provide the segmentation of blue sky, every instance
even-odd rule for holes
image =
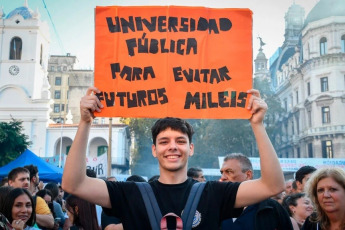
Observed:
[[[50,51],[50,55],[62,55],[68,53],[77,56],[79,61],[78,68],[89,69],[93,69],[94,63],[94,9],[97,5],[101,6],[114,5],[171,5],[202,6],[216,8],[250,8],[253,12],[253,52],[255,58],[259,48],[259,42],[256,36],[261,36],[266,44],[263,48],[268,59],[278,47],[282,45],[284,38],[284,28],[285,30],[284,16],[288,9],[294,2],[304,7],[307,15],[318,0],[197,0],[121,0],[44,0],[49,11],[57,32],[57,34],[54,30],[46,9],[44,7],[43,0],[27,0],[30,9],[34,10],[38,9],[42,20],[46,21],[50,28],[50,36],[51,40]],[[2,7],[5,14],[7,14],[16,8],[24,5],[25,0],[0,0],[0,7]]]

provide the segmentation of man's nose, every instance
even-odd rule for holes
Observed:
[[[177,149],[177,143],[175,141],[171,141],[169,144],[169,148],[172,149]]]
[[[227,180],[226,176],[223,174],[225,173],[221,174],[221,176],[220,181],[223,182]]]

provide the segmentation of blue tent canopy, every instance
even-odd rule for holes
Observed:
[[[64,170],[46,162],[29,150],[26,150],[17,158],[8,164],[0,168],[0,178],[6,177],[11,170],[17,167],[23,167],[23,166],[32,164],[38,167],[40,181],[41,180],[44,182],[50,182],[61,183],[62,175]]]

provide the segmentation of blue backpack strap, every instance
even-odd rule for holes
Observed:
[[[151,186],[147,183],[145,182],[135,182],[141,193],[143,199],[152,229],[153,230],[160,230],[160,222],[162,218],[162,215]]]
[[[192,228],[193,221],[195,214],[201,195],[206,183],[203,182],[201,183],[198,182],[193,185],[189,195],[188,198],[188,199],[183,212],[182,217],[184,228],[182,229],[187,230],[191,230]]]

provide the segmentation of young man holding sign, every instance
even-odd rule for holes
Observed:
[[[219,228],[221,221],[238,216],[241,212],[241,208],[264,200],[284,190],[284,177],[278,159],[265,130],[263,121],[267,108],[266,103],[261,99],[259,91],[251,89],[247,93],[252,95],[247,108],[252,114],[250,121],[254,134],[256,138],[261,160],[261,178],[240,183],[210,181],[206,183],[194,216],[193,229],[202,229],[207,230]],[[85,175],[85,156],[90,128],[94,112],[100,112],[103,106],[95,95],[100,92],[96,87],[90,87],[80,103],[81,119],[78,130],[67,159],[62,180],[62,186],[64,190],[86,200],[104,207],[106,212],[121,219],[124,229],[151,229],[150,223],[141,194],[135,183],[129,182],[108,182],[95,178],[90,178]],[[157,158],[159,163],[160,175],[159,179],[150,183],[163,215],[171,212],[181,216],[190,190],[195,181],[187,178],[188,158],[194,154],[194,146],[192,142],[193,129],[186,121],[175,118],[165,118],[157,121],[152,130],[153,139],[152,152],[153,156]]]

